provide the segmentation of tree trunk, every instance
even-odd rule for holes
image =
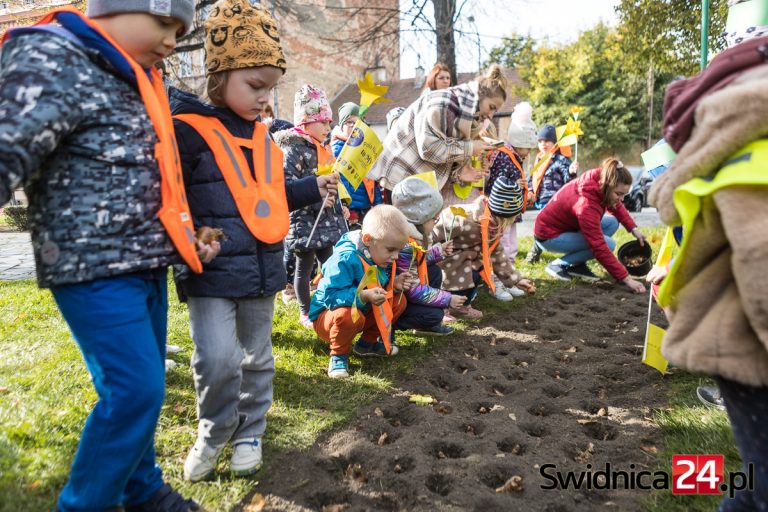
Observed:
[[[647,77],[648,112],[648,125],[647,148],[650,148],[653,143],[653,128],[654,106],[654,97],[655,81],[653,60],[651,59],[648,70]]]
[[[451,79],[453,84],[457,84],[457,75],[455,49],[454,28],[454,17],[456,13],[456,0],[432,0],[434,8],[436,44],[437,48],[437,61],[445,63],[451,71]]]

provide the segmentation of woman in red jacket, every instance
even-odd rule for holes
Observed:
[[[637,227],[622,203],[632,184],[632,176],[619,160],[608,157],[599,168],[591,170],[562,187],[536,218],[534,233],[537,245],[547,251],[564,254],[546,267],[547,273],[560,280],[569,280],[574,277],[590,280],[598,280],[585,263],[595,257],[616,280],[621,281],[636,293],[642,293],[646,290],[642,283],[631,278],[626,270],[613,253],[616,243],[611,237],[618,228],[619,222],[639,240],[641,244],[645,244],[645,237]],[[613,215],[605,215],[606,211]]]

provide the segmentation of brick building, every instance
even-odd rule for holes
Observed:
[[[72,0],[0,0],[0,38],[8,29],[32,24],[50,10],[67,5],[74,5],[79,2]]]

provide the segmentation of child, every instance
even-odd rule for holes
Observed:
[[[529,280],[522,277],[508,258],[500,244],[502,233],[523,210],[523,194],[518,184],[503,175],[496,180],[488,198],[481,196],[472,203],[460,206],[466,213],[466,217],[454,214],[449,207],[442,212],[433,232],[433,236],[438,240],[452,239],[454,243],[454,253],[440,263],[444,274],[443,289],[466,296],[470,303],[476,295],[476,285],[481,277],[493,292],[494,288],[491,274],[495,274],[506,287],[516,286],[531,294],[536,290]],[[449,311],[454,315],[470,318],[482,318],[482,313],[468,304]]]
[[[443,325],[444,309],[461,307],[466,300],[465,296],[452,294],[441,290],[442,272],[436,264],[446,256],[451,256],[454,243],[450,241],[440,245],[436,245],[424,251],[409,245],[401,251],[397,263],[398,273],[416,272],[419,278],[419,283],[405,294],[408,302],[408,307],[399,319],[396,327],[401,330],[412,329],[418,334],[424,334],[436,336],[449,335],[455,330],[451,327]],[[410,242],[424,248],[429,247],[432,230],[435,224],[435,217],[441,212],[443,200],[439,192],[425,181],[416,177],[408,177],[393,188],[392,196],[393,205],[403,213],[410,224]]]
[[[505,176],[516,183],[523,189],[524,197],[527,196],[527,182],[524,171],[523,163],[537,143],[537,129],[532,120],[532,109],[529,103],[523,102],[515,105],[505,145],[492,153],[489,160],[490,174],[485,184],[485,194],[489,195],[496,180],[501,176]],[[516,224],[522,221],[522,214],[515,219],[503,232],[501,244],[509,261],[514,262],[517,254],[517,233]],[[516,287],[506,288],[495,275],[494,282],[496,289],[494,297],[502,301],[509,301],[518,296],[524,296],[525,292]]]
[[[386,333],[382,334],[379,324],[383,323],[394,324],[406,308],[407,301],[396,301],[398,293],[410,290],[415,281],[410,274],[401,274],[395,277],[395,263],[401,250],[408,241],[409,224],[403,214],[391,205],[380,205],[371,209],[363,222],[362,230],[346,233],[336,245],[332,255],[322,267],[323,276],[312,299],[309,316],[318,335],[321,339],[330,343],[331,355],[327,374],[331,378],[345,378],[349,376],[349,354],[354,339],[358,333],[363,333],[354,345],[354,352],[361,356],[388,356],[384,341]],[[370,265],[376,265],[377,284],[372,284],[357,293],[358,287]],[[391,346],[390,357],[399,353],[390,330],[388,335]],[[391,317],[377,319],[382,309],[390,309]],[[359,316],[355,318],[352,305],[356,305]]]
[[[177,37],[187,32],[192,22],[195,7],[190,0],[174,0],[158,3],[91,0],[87,18],[71,7],[47,13],[37,27],[12,30],[3,48],[0,81],[0,206],[8,201],[14,189],[24,183],[29,201],[29,215],[39,286],[49,288],[80,349],[99,397],[84,427],[68,480],[58,499],[57,510],[195,511],[201,508],[166,485],[155,461],[154,436],[164,397],[164,365],[167,313],[166,268],[181,256],[196,273],[217,254],[219,244],[202,245],[193,240],[188,206],[180,188],[181,172],[173,156],[177,152],[163,82],[154,65],[174,50]]]
[[[191,331],[195,347],[192,363],[199,415],[198,436],[184,464],[184,478],[196,482],[213,473],[218,457],[227,443],[232,442],[231,470],[240,476],[254,473],[262,461],[262,439],[266,426],[265,416],[272,403],[272,381],[275,369],[270,345],[275,293],[286,286],[286,273],[282,264],[283,240],[288,230],[288,210],[317,202],[336,179],[326,176],[284,182],[281,150],[270,140],[265,126],[255,120],[269,101],[271,91],[287,67],[275,28],[275,20],[259,5],[251,6],[248,0],[221,0],[214,5],[205,24],[206,40],[207,92],[212,105],[180,91],[173,92],[175,123],[193,221],[223,230],[222,253],[203,275],[177,279],[177,285],[188,297]],[[215,39],[226,32],[252,34],[249,39]],[[216,142],[227,138],[226,146]]]
[[[351,197],[351,202],[349,206],[349,218],[350,224],[361,224],[365,215],[372,207],[382,203],[381,191],[379,185],[373,180],[365,178],[356,190],[350,184],[346,178],[342,176],[341,181],[348,191]],[[338,158],[355,124],[359,119],[359,106],[351,102],[346,102],[338,110],[339,124],[331,133],[331,146],[334,157]]]
[[[318,201],[290,213],[290,228],[286,241],[287,250],[294,252],[296,265],[293,285],[300,309],[300,321],[306,328],[312,328],[312,323],[307,317],[310,307],[310,286],[316,256],[323,263],[331,256],[334,245],[348,229],[345,220],[341,204],[337,202],[327,209]],[[330,124],[332,117],[330,106],[323,91],[307,83],[296,93],[294,103],[294,128],[277,133],[275,139],[284,152],[284,170],[287,183],[303,178],[314,176],[318,170],[318,165],[329,165],[333,163],[333,157],[321,143],[330,132]],[[309,237],[318,215],[322,215],[310,240]]]

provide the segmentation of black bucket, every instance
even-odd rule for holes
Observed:
[[[631,276],[642,276],[647,275],[652,268],[653,264],[652,259],[652,249],[650,245],[647,241],[641,246],[638,240],[633,240],[622,245],[619,249],[617,255],[619,260]]]

